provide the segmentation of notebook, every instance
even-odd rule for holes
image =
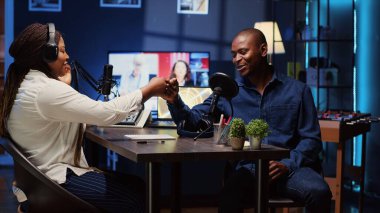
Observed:
[[[191,108],[196,105],[201,103],[212,94],[212,90],[210,88],[192,87],[180,87],[179,90],[179,94],[184,102],[186,104]],[[161,128],[176,128],[176,125],[172,119],[170,112],[167,106],[167,104],[165,100],[161,98],[158,98],[158,102],[157,107],[158,105],[157,114],[157,118],[155,119],[149,124],[146,126],[156,128],[154,127]]]

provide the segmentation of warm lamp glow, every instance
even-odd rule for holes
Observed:
[[[277,22],[267,21],[265,22],[256,22],[254,26],[254,28],[261,30],[265,36],[268,46],[268,54],[281,54],[285,53],[284,45],[283,44],[282,39]],[[274,46],[272,41],[277,41],[275,42],[274,42]],[[274,34],[273,32],[274,29]]]

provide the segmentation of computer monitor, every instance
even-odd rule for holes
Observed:
[[[108,54],[108,63],[113,65],[113,79],[115,79],[117,83],[113,90],[113,93],[117,93],[121,95],[128,93],[144,86],[148,83],[150,79],[156,76],[161,77],[170,77],[173,65],[179,60],[182,60],[188,63],[191,71],[190,80],[193,86],[198,87],[208,87],[208,83],[210,62],[210,54],[207,52],[168,52],[159,51],[155,52],[151,51],[110,51]],[[158,111],[158,102],[157,98],[151,98],[145,103],[145,107],[149,107],[153,111]]]

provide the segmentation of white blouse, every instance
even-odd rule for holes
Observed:
[[[83,123],[97,125],[107,125],[114,124],[123,120],[131,113],[141,109],[142,95],[141,90],[137,90],[127,95],[116,98],[108,102],[95,101],[84,95],[79,93],[70,86],[60,81],[49,78],[42,72],[35,70],[30,70],[21,84],[17,94],[15,100],[9,119],[7,123],[9,132],[13,140],[22,148],[28,159],[44,173],[53,180],[60,184],[66,182],[66,172],[67,168],[72,169],[78,176],[90,171],[82,150],[80,165],[82,168],[74,167],[74,144],[77,140],[79,129],[79,124]]]

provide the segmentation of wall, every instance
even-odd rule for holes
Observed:
[[[64,33],[65,42],[71,58],[79,61],[97,79],[101,74],[103,65],[107,63],[107,52],[113,50],[120,51],[124,50],[139,51],[209,51],[211,55],[211,72],[224,72],[233,76],[234,72],[230,54],[230,43],[233,37],[240,29],[252,26],[253,22],[265,19],[266,1],[260,0],[227,0],[223,1],[215,0],[210,0],[209,15],[199,15],[177,14],[177,0],[142,0],[142,8],[135,9],[127,8],[100,8],[99,1],[87,0],[80,1],[64,0],[62,4],[62,12],[28,12],[28,1],[15,1],[14,31],[16,35],[29,24],[36,22],[54,22],[58,30]],[[87,85],[84,92],[96,97]]]

